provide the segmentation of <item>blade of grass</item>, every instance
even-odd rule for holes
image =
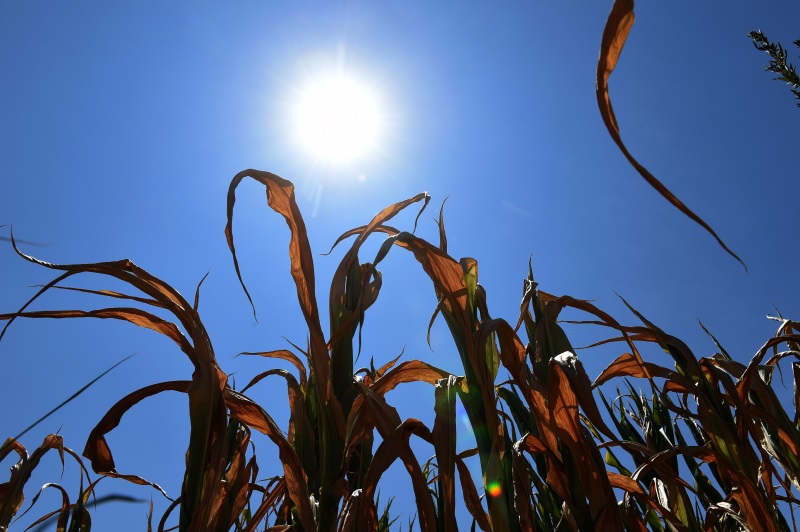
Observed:
[[[75,399],[95,383],[107,374],[120,365],[134,356],[135,356],[135,353],[124,358],[111,366],[78,390],[69,397],[26,428],[16,436],[13,439],[18,440],[29,431],[34,428],[50,416]]]

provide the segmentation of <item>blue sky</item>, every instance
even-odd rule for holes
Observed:
[[[63,263],[129,258],[190,296],[206,271],[200,309],[222,367],[243,383],[267,366],[234,356],[237,352],[286,348],[283,336],[302,344],[306,335],[290,276],[285,223],[266,207],[263,188],[248,182],[239,191],[235,223],[240,262],[259,314],[257,324],[237,282],[224,238],[226,191],[232,175],[245,168],[265,169],[294,181],[314,252],[323,254],[341,232],[364,223],[385,206],[425,190],[434,197],[418,233],[436,241],[433,217],[444,198],[450,254],[477,258],[492,314],[515,322],[529,255],[542,290],[592,300],[624,322],[635,323],[613,292],[620,294],[658,326],[686,341],[699,357],[715,351],[697,324],[700,318],[737,360],[747,361],[778,325],[765,319],[777,307],[786,317],[799,316],[795,275],[798,258],[795,152],[800,114],[788,90],[761,71],[768,58],[753,48],[746,33],[755,28],[788,45],[799,36],[797,2],[729,3],[724,8],[686,2],[660,7],[644,2],[609,87],[623,138],[634,155],[708,223],[749,266],[749,274],[700,229],[649,188],[613,145],[596,108],[594,78],[601,33],[612,3],[511,3],[500,9],[479,3],[365,2],[113,2],[29,3],[0,1],[0,176],[0,224],[13,224],[16,237],[47,245],[21,247],[41,259]],[[136,356],[24,438],[30,450],[57,429],[79,453],[89,431],[116,399],[149,383],[190,377],[191,363],[165,339],[120,323],[75,320],[16,322],[0,344],[4,381],[0,397],[2,437],[14,435],[112,363],[134,352]],[[337,68],[365,80],[379,92],[391,124],[377,155],[334,168],[312,158],[293,143],[286,107],[307,78]],[[457,373],[457,355],[444,327],[434,328],[432,353],[424,342],[427,323],[436,303],[431,285],[411,256],[395,249],[383,264],[384,289],[365,322],[362,361],[386,362],[401,352]],[[164,395],[131,412],[109,439],[120,471],[139,474],[179,493],[187,433],[185,397]],[[16,310],[51,273],[20,260],[7,243],[0,247],[0,312]],[[387,397],[403,416],[432,421],[433,392],[428,385],[409,385]],[[146,505],[100,507],[95,522],[143,529]],[[285,389],[270,382],[252,393],[285,426]],[[410,484],[399,467],[382,486],[383,498],[396,494],[399,508],[410,509]],[[53,293],[38,308],[96,308],[106,303],[75,294]],[[318,297],[324,309],[330,278],[344,250],[316,261]],[[591,376],[597,375],[620,351],[613,349],[579,353]],[[584,328],[568,330],[575,345],[588,343],[604,333]],[[149,500],[151,491],[105,480],[104,492],[124,490]],[[59,479],[57,458],[51,461],[29,486]],[[37,516],[58,505],[57,493],[51,489],[30,513]],[[257,440],[267,477],[271,445]],[[120,289],[118,285],[87,278],[85,286]],[[408,212],[394,224],[410,230],[414,215]],[[370,261],[379,241],[360,255]],[[167,505],[154,494],[158,514]]]

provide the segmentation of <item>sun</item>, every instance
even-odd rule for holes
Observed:
[[[294,111],[295,136],[297,141],[307,153],[317,159],[333,163],[348,163],[362,158],[376,150],[381,136],[384,120],[377,94],[366,85],[352,78],[339,76],[312,82],[300,92]]]

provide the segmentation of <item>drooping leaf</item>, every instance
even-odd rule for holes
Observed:
[[[623,48],[634,22],[634,0],[615,0],[604,29],[596,77],[596,93],[599,109],[604,122],[612,138],[625,157],[643,178],[663,197],[679,210],[702,227],[715,238],[722,248],[746,268],[744,263],[722,240],[708,224],[691,210],[630,154],[621,137],[619,127],[614,113],[609,94],[608,81],[616,66]]]
[[[273,358],[285,360],[291,363],[298,371],[300,378],[300,383],[303,388],[307,380],[306,369],[299,357],[290,351],[282,349],[278,350],[263,352],[243,352],[239,355],[252,356],[257,356],[267,358]]]
[[[319,526],[325,529],[333,527],[338,514],[342,492],[340,482],[343,476],[342,467],[345,436],[345,419],[341,404],[334,392],[332,375],[331,360],[321,326],[316,297],[313,259],[304,221],[296,202],[293,183],[272,173],[250,169],[238,173],[230,183],[227,200],[227,221],[225,232],[237,275],[252,306],[252,300],[242,278],[235,249],[233,235],[233,212],[237,186],[248,176],[266,186],[268,205],[283,217],[290,229],[289,253],[291,264],[291,274],[296,286],[298,299],[309,333],[309,354],[314,374],[314,383],[319,412],[317,419],[320,424],[320,462],[322,483],[320,494]],[[289,486],[294,502],[300,504],[294,497],[298,489],[290,481]],[[304,522],[310,522],[311,515],[305,511],[307,500],[302,512]]]

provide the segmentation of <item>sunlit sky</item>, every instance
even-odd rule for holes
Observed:
[[[266,169],[294,182],[314,253],[325,253],[341,232],[365,223],[383,207],[427,190],[433,199],[417,233],[437,242],[434,217],[444,198],[450,255],[476,257],[492,315],[515,323],[529,256],[542,290],[591,300],[624,323],[635,324],[615,291],[664,330],[683,339],[701,357],[715,350],[696,322],[700,318],[734,357],[746,362],[778,325],[765,315],[800,316],[796,276],[799,258],[796,153],[800,140],[800,112],[787,88],[762,71],[768,57],[754,49],[746,33],[755,28],[788,45],[800,36],[798,2],[731,2],[724,9],[695,2],[637,5],[637,21],[609,86],[622,136],[635,156],[712,226],[749,267],[748,274],[711,237],[669,205],[638,176],[615,147],[599,116],[594,89],[599,42],[611,2],[587,2],[578,7],[555,2],[516,3],[500,8],[478,3],[380,2],[5,2],[0,2],[0,224],[12,225],[24,251],[54,263],[86,262],[129,258],[190,296],[207,271],[199,305],[221,366],[240,386],[268,366],[236,353],[289,347],[283,337],[303,345],[306,333],[290,276],[285,223],[266,206],[263,186],[246,182],[238,192],[235,223],[240,264],[258,312],[257,323],[236,278],[224,236],[226,191],[232,175],[246,168]],[[137,355],[22,439],[30,450],[56,430],[80,454],[91,426],[124,394],[154,382],[191,378],[191,363],[167,339],[129,325],[93,320],[19,321],[0,343],[4,379],[0,393],[2,438],[13,436],[110,365],[133,352]],[[431,284],[410,255],[396,248],[383,264],[383,289],[364,326],[361,365],[385,363],[404,350],[403,360],[418,358],[459,374],[456,349],[441,322],[433,330],[431,352],[424,338],[436,302]],[[297,103],[310,85],[337,75],[359,80],[381,105],[380,132],[368,149],[339,161],[312,151],[297,138]],[[178,495],[188,432],[185,396],[159,395],[129,413],[109,438],[120,471],[144,476]],[[0,242],[0,313],[13,311],[54,275],[17,257],[7,242]],[[404,385],[386,397],[402,415],[433,423],[433,391],[429,385]],[[98,530],[143,530],[147,504],[100,506],[94,519]],[[381,485],[381,501],[394,496],[404,524],[413,508],[411,485],[402,467],[394,466]],[[286,427],[286,389],[273,383],[254,387],[252,395]],[[109,303],[74,293],[52,293],[37,308],[98,308]],[[345,249],[316,258],[318,298],[324,310],[331,276]],[[97,493],[125,492],[155,502],[159,517],[168,503],[154,491],[106,479]],[[578,352],[593,377],[622,351],[616,348]],[[264,478],[280,472],[270,442],[256,438]],[[60,465],[53,455],[28,486],[60,480]],[[49,489],[23,522],[59,507],[59,493]],[[580,327],[567,329],[576,346],[602,338],[603,331]],[[392,224],[410,231],[416,213],[407,212]],[[121,286],[86,277],[84,286],[117,289]],[[361,253],[361,261],[372,260],[380,238]],[[74,467],[66,468],[65,485],[78,477]],[[645,357],[666,364],[652,348]],[[471,443],[463,430],[459,451]]]
[[[364,160],[377,154],[382,140],[386,120],[379,96],[366,82],[342,73],[323,72],[309,78],[298,90],[293,102],[288,120],[293,123],[295,142],[304,149],[305,155],[328,165],[338,165]]]

